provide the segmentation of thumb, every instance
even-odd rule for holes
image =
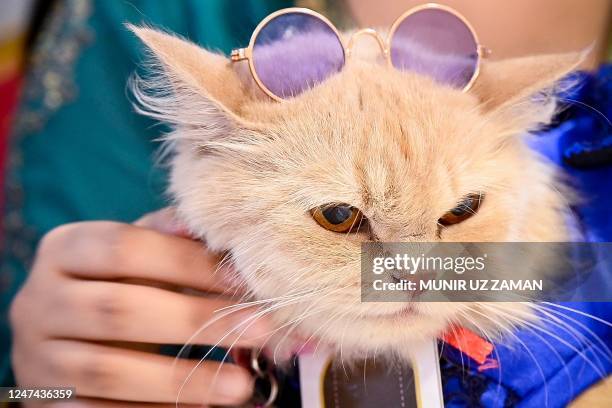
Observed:
[[[190,237],[187,228],[177,220],[175,209],[172,207],[168,207],[146,214],[134,222],[133,225],[154,230],[161,233],[186,237]]]

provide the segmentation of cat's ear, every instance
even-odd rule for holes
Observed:
[[[190,103],[206,104],[205,111],[209,113],[216,113],[229,121],[238,122],[242,121],[238,114],[241,106],[249,97],[238,75],[231,65],[230,60],[224,56],[208,51],[193,43],[170,34],[146,27],[137,27],[129,24],[125,26],[130,30],[149,48],[155,59],[158,63],[156,69],[158,76],[154,81],[165,82],[165,92],[176,94],[174,100],[168,99],[175,105],[175,109],[188,109],[188,106],[179,106],[181,101],[186,102],[187,96],[191,94]],[[201,101],[196,101],[198,95]],[[163,117],[160,119],[173,119]],[[170,105],[165,107],[171,109]]]
[[[523,57],[498,61],[487,61],[482,64],[480,72],[470,92],[479,98],[485,111],[490,111],[522,105],[532,96],[541,93],[546,94],[553,90],[558,81],[574,70],[583,62],[590,50],[582,52]]]

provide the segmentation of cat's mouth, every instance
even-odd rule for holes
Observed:
[[[404,319],[413,319],[422,315],[419,311],[417,306],[413,303],[408,303],[399,309],[394,310],[381,313],[375,313],[365,314],[360,316],[366,320],[379,322],[382,320],[392,321],[396,321]]]
[[[388,318],[394,319],[411,318],[417,317],[421,315],[416,306],[414,303],[410,303],[412,304],[407,304],[406,306],[394,313],[389,314]]]
[[[413,316],[418,315],[420,314],[414,303],[410,303],[394,314],[395,315],[399,317],[406,316]]]

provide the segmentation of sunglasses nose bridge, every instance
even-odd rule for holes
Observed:
[[[374,29],[370,28],[364,28],[352,34],[348,41],[347,48],[347,56],[351,56],[350,55],[357,39],[362,36],[370,36],[374,38],[377,42],[384,57],[387,57],[388,51],[384,40],[380,34]]]

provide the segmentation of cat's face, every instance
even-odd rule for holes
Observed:
[[[165,65],[166,98],[137,93],[144,108],[174,125],[171,190],[182,220],[215,251],[228,251],[240,281],[257,299],[265,299],[280,324],[288,324],[303,339],[311,336],[333,346],[344,345],[349,353],[375,349],[399,350],[415,340],[440,335],[450,323],[476,319],[476,325],[491,325],[472,304],[398,303],[360,303],[360,244],[365,241],[546,241],[563,239],[563,201],[554,186],[552,170],[527,149],[520,137],[528,127],[550,115],[549,108],[535,109],[525,98],[570,70],[577,57],[523,60],[532,64],[532,70],[506,79],[496,87],[496,78],[485,71],[473,92],[467,94],[435,84],[427,78],[400,72],[374,61],[353,59],[341,72],[313,90],[280,104],[258,96],[223,59],[173,37],[139,28],[136,32]],[[313,218],[313,209],[343,203],[360,210],[365,227],[341,233],[327,229]],[[439,220],[470,194],[482,194],[483,201],[475,213],[452,225],[441,225]],[[512,73],[511,65],[499,65],[499,72]]]

